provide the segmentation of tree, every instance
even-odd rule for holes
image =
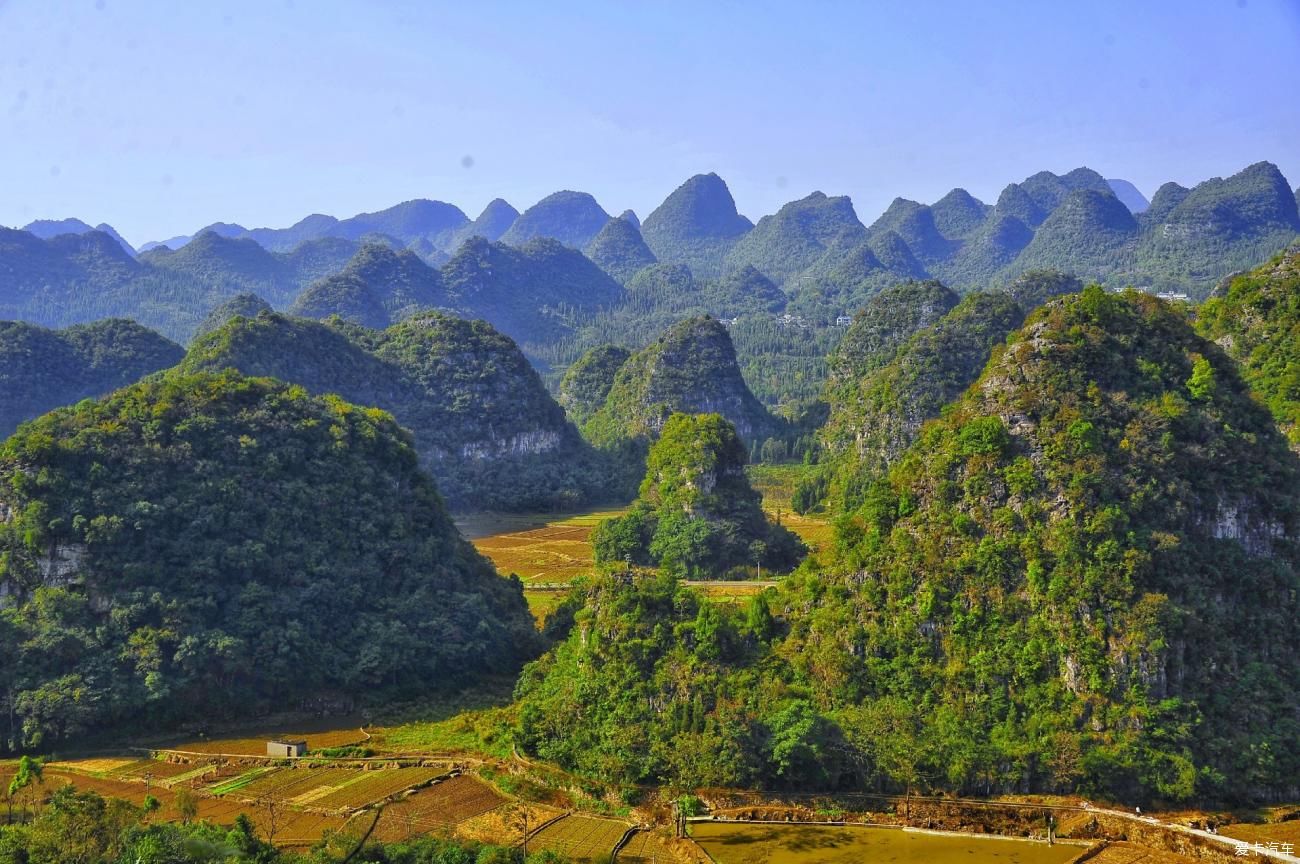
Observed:
[[[9,784],[7,790],[8,806],[8,821],[12,823],[13,800],[34,784],[43,784],[43,764],[41,760],[25,755],[20,758],[16,772]],[[26,820],[26,801],[23,805],[24,823]]]
[[[198,813],[198,802],[196,796],[188,790],[182,788],[176,792],[173,805],[180,817],[183,824],[188,824],[196,818]]]

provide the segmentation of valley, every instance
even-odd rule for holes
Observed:
[[[1293,0],[1063,4],[857,3],[296,3],[0,2],[0,761],[0,864],[1221,864],[1242,860],[1300,864],[1300,180],[1300,23]]]

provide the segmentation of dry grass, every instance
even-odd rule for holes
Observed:
[[[593,559],[589,539],[591,532],[600,521],[622,515],[626,509],[617,509],[562,515],[533,514],[529,515],[478,514],[458,520],[458,525],[479,551],[491,560],[502,575],[515,573],[527,583],[567,583],[593,569]]]
[[[1194,864],[1194,859],[1164,851],[1156,850],[1126,842],[1111,844],[1089,860],[1095,864]]]
[[[506,800],[490,787],[471,777],[458,776],[421,790],[387,807],[376,831],[379,840],[390,841],[404,840],[417,835],[447,829],[496,809]]]
[[[514,811],[521,810],[527,813],[527,821],[530,831],[547,821],[560,815],[562,811],[557,808],[535,803],[515,802],[461,822],[456,826],[455,833],[459,837],[484,843],[509,846],[518,844],[522,838],[521,822],[516,818]]]

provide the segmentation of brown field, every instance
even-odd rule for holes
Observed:
[[[1098,854],[1088,860],[1094,864],[1194,864],[1194,859],[1168,852],[1156,850],[1126,842],[1110,844]]]
[[[565,817],[546,826],[529,838],[529,850],[550,849],[576,860],[591,860],[601,855],[609,855],[630,826],[625,822],[604,818],[573,814]]]
[[[637,830],[629,841],[619,852],[618,861],[627,864],[670,864],[678,859],[669,848],[663,837],[653,831]]]
[[[602,520],[621,515],[626,509],[616,509],[561,515],[516,515],[482,514],[463,518],[457,521],[458,526],[480,552],[490,559],[503,575],[514,573],[526,582],[565,584],[591,570],[593,562],[589,539],[590,531]]]
[[[466,820],[456,825],[455,834],[465,839],[499,845],[516,845],[522,838],[522,822],[519,817],[520,813],[526,813],[529,830],[562,814],[559,809],[545,805],[526,802],[515,802],[507,806],[502,806]]]
[[[490,787],[472,777],[458,776],[420,790],[405,798],[388,806],[376,831],[380,840],[403,840],[416,835],[449,828],[493,810],[507,801]]]
[[[1271,842],[1292,844],[1293,849],[1291,854],[1295,854],[1295,850],[1300,850],[1300,819],[1259,824],[1249,823],[1240,823],[1223,827],[1218,831],[1223,835],[1252,843],[1259,842],[1266,844]]]
[[[404,768],[355,771],[356,777],[347,779],[335,785],[332,791],[310,801],[312,806],[327,809],[358,809],[434,779],[445,771],[440,768],[411,767]]]
[[[275,824],[275,842],[279,845],[305,845],[315,842],[325,830],[342,828],[346,820],[340,817],[280,808],[274,814],[270,808],[242,801],[196,796],[197,818],[225,825],[232,824],[240,813],[246,813],[266,837],[273,820]],[[72,785],[82,791],[94,791],[106,797],[120,798],[139,806],[149,793],[160,799],[162,807],[153,818],[162,821],[175,821],[182,818],[174,805],[175,793],[139,782],[110,779],[63,772],[51,767],[46,769],[44,786],[47,794],[62,785]]]

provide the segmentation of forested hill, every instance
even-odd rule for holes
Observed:
[[[1108,294],[1094,287],[1041,308],[994,354],[974,386],[936,420],[840,522],[840,537],[826,560],[798,571],[772,595],[722,609],[676,584],[669,575],[593,581],[569,639],[522,675],[518,735],[522,747],[580,772],[624,782],[664,781],[683,786],[759,784],[779,788],[932,788],[960,792],[1080,791],[1128,801],[1294,797],[1300,730],[1300,464],[1225,354],[1193,332],[1183,312],[1143,293]],[[580,700],[567,684],[577,674],[585,682]]]
[[[930,428],[844,524],[835,571],[861,586],[850,603],[868,662],[849,665],[847,678],[809,671],[819,696],[842,705],[876,694],[900,698],[913,709],[929,703],[918,734],[935,736],[934,767],[950,773],[960,760],[957,741],[979,739],[975,729],[996,729],[990,757],[1014,760],[1023,776],[1058,785],[1083,779],[1095,788],[1173,798],[1227,791],[1241,796],[1294,785],[1297,755],[1260,761],[1258,754],[1282,752],[1299,731],[1300,654],[1297,462],[1224,353],[1194,334],[1180,311],[1144,294],[1107,295],[1095,287],[1042,308],[991,362],[974,388]],[[797,621],[792,648],[833,641],[854,652],[839,622],[841,609]],[[970,696],[977,692],[1004,694],[973,711]],[[1062,751],[1081,755],[1062,763]]]
[[[1206,337],[1214,340],[1242,365],[1243,375],[1269,408],[1294,448],[1300,448],[1300,244],[1248,273],[1235,275],[1219,286],[1197,313],[1197,329]]]
[[[403,431],[386,412],[353,406],[336,397],[310,397],[303,387],[229,373],[156,377],[104,399],[53,412],[24,427],[0,448],[0,585],[7,607],[0,619],[0,688],[13,696],[6,735],[20,747],[50,747],[89,730],[129,725],[134,733],[194,719],[244,718],[324,696],[365,701],[442,692],[483,673],[511,673],[539,647],[518,580],[504,580],[458,533]]]
[[[0,438],[9,436],[19,424],[57,407],[74,404],[82,399],[101,396],[179,362],[184,352],[180,346],[131,321],[117,319],[53,330],[20,322],[0,322]]]
[[[414,434],[414,446],[450,503],[457,508],[524,510],[572,506],[598,496],[603,486],[598,461],[547,391],[516,345],[484,321],[468,321],[436,313],[422,313],[384,330],[372,330],[335,319],[325,324],[266,312],[253,318],[236,317],[195,342],[179,368],[184,373],[235,368],[246,374],[271,377],[304,386],[314,394],[336,393],[354,402],[388,410]]]
[[[728,420],[748,445],[781,432],[782,423],[764,408],[747,388],[737,363],[735,350],[725,327],[718,320],[705,317],[685,320],[668,329],[659,338],[621,364],[603,404],[583,427],[584,434],[598,446],[608,448],[627,441],[644,442],[655,440],[671,413],[718,413]]]
[[[300,289],[322,275],[340,269],[356,250],[355,244],[344,240],[324,240],[305,244],[291,253],[270,253],[250,240],[229,240],[209,231],[178,252],[158,248],[133,259],[112,237],[100,231],[59,235],[44,241],[27,232],[0,228],[0,318],[25,321],[54,328],[112,317],[129,318],[176,341],[185,343],[209,311],[239,293],[253,292],[274,302],[287,304]]]

